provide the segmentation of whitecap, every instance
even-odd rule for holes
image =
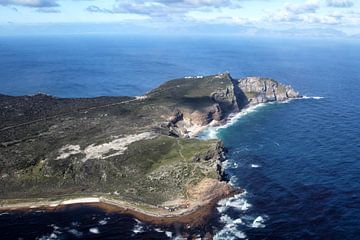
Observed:
[[[213,239],[216,240],[222,240],[227,239],[232,240],[241,239],[245,239],[246,237],[245,233],[237,229],[237,225],[232,221],[224,226],[224,228],[220,230],[220,231],[216,233]]]
[[[100,232],[98,228],[94,227],[95,228],[90,228],[89,231],[90,232],[94,234],[99,234]]]
[[[60,230],[60,227],[54,224],[49,225],[56,231],[56,230]]]
[[[238,181],[238,177],[234,175],[232,176],[231,177],[229,183],[231,186],[235,186],[237,181]]]
[[[325,97],[317,96],[303,96],[302,99],[312,99],[319,100],[324,98]]]
[[[51,233],[50,238],[51,239],[57,239],[57,235],[55,233]]]
[[[58,235],[54,233],[49,234],[51,235],[49,235],[42,236],[36,239],[40,240],[47,240],[58,239]]]
[[[222,162],[222,167],[225,169],[231,168],[232,164],[232,163],[231,159],[228,159]]]
[[[244,198],[246,194],[246,191],[243,192],[243,193],[235,195],[235,196],[225,199],[219,201],[217,209],[219,213],[225,212],[228,208],[234,208],[241,211],[247,211],[252,205]]]
[[[258,217],[254,219],[253,223],[251,225],[252,228],[264,228],[265,226],[264,221],[265,223],[265,219],[261,216],[258,216]]]
[[[101,225],[106,225],[108,223],[108,219],[110,218],[105,218],[103,219],[98,222],[100,226]]]
[[[280,102],[276,102],[282,104],[287,104],[291,102],[291,101],[295,99],[288,99]]]
[[[154,228],[155,231],[160,233],[165,232],[159,228]]]
[[[144,232],[144,228],[142,222],[136,219],[135,218],[136,224],[133,229],[132,232],[136,234]]]
[[[172,238],[173,233],[169,231],[166,231],[165,233],[167,237]]]
[[[77,237],[82,237],[83,233],[75,229],[70,229],[67,231]]]
[[[242,211],[247,211],[252,205],[245,199],[237,199],[233,201],[232,201],[227,204],[228,207],[232,207]]]

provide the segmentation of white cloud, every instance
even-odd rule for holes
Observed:
[[[238,4],[239,1],[233,0],[149,0],[151,1],[143,0],[117,0],[118,3],[114,5],[114,7],[110,9],[106,8],[101,8],[97,6],[89,6],[86,10],[91,12],[112,13],[124,13],[133,14],[144,15],[152,17],[166,17],[184,15],[192,11],[213,11],[214,9],[225,8],[235,8],[240,7]]]
[[[290,12],[294,14],[311,13],[309,12],[313,13],[317,11],[320,7],[320,4],[316,1],[309,1],[304,3],[298,4],[287,4],[285,7],[286,11]]]
[[[44,8],[55,7],[59,6],[59,5],[56,0],[0,0],[0,5],[7,6],[22,6],[29,7]]]
[[[275,11],[268,11],[266,16],[264,17],[264,21],[269,21],[278,24],[289,24],[298,25],[301,23],[311,26],[318,26],[335,25],[348,26],[358,24],[360,23],[360,15],[355,13],[351,14],[343,10],[335,12],[330,12],[325,8],[321,9],[321,8],[322,6],[319,1],[309,1],[304,3],[298,4],[285,4],[282,8]],[[327,6],[331,5],[333,7],[342,7],[349,6],[353,3],[347,0],[327,0],[326,2]]]
[[[326,0],[327,6],[331,7],[340,8],[349,8],[353,6],[355,4],[350,0],[327,0],[327,2]]]

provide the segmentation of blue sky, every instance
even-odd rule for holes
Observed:
[[[281,0],[0,0],[0,34],[41,33],[84,33],[88,32],[97,33],[132,33],[189,34],[197,32],[204,34],[218,34],[223,33],[245,35],[278,35],[341,36],[351,36],[360,34],[360,0],[308,0],[304,1],[296,0],[291,1]]]

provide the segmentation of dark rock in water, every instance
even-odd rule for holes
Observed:
[[[205,203],[230,193],[229,186],[220,180],[225,179],[221,164],[224,158],[224,149],[222,144],[215,140],[201,140],[193,138],[202,128],[212,122],[223,123],[230,114],[237,112],[247,105],[271,101],[282,101],[300,96],[291,87],[280,84],[273,80],[262,78],[246,78],[238,80],[232,79],[229,73],[204,77],[190,77],[169,81],[141,97],[103,97],[84,99],[63,99],[40,94],[33,96],[16,97],[0,95],[0,202],[5,206],[20,202],[36,202],[41,199],[51,200],[93,196],[109,200],[120,205],[119,200],[151,213],[164,214],[172,205],[185,206],[189,209],[200,202]],[[210,194],[205,195],[210,189],[214,190]],[[185,208],[175,207],[181,212]]]

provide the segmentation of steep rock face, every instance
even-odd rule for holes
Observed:
[[[156,101],[158,107],[160,106],[166,110],[167,114],[163,114],[171,135],[186,137],[187,136],[192,136],[193,129],[207,125],[213,121],[221,122],[231,113],[239,111],[239,106],[236,92],[234,89],[233,78],[227,73],[203,77],[188,77],[165,83],[147,94],[149,100]]]
[[[288,99],[300,97],[299,93],[294,90],[291,86],[281,84],[274,80],[268,78],[252,77],[242,78],[238,80],[232,78],[229,73],[215,75],[199,78],[188,78],[177,80],[177,86],[185,86],[180,93],[176,92],[171,95],[171,101],[177,101],[177,104],[173,106],[166,106],[169,108],[175,108],[168,118],[169,123],[168,125],[170,134],[183,137],[193,136],[202,126],[205,126],[214,121],[220,123],[227,118],[230,114],[238,112],[242,109],[250,105],[254,105],[274,101],[284,101]],[[165,89],[174,88],[173,82],[171,81],[159,87],[159,89]],[[163,93],[160,98],[164,98]],[[153,96],[150,92],[150,98]],[[191,101],[191,105],[187,104]]]
[[[240,89],[244,92],[247,98],[249,104],[252,105],[273,101],[284,101],[290,98],[296,98],[300,97],[300,94],[294,90],[291,86],[281,84],[274,80],[268,78],[254,77],[245,77],[247,78],[242,78],[238,80],[238,85]]]

